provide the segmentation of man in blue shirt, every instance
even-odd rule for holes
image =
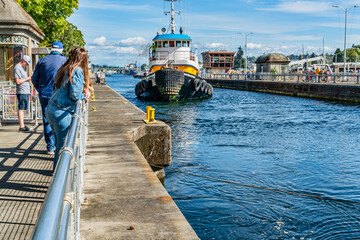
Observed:
[[[47,146],[47,154],[52,155],[54,154],[55,143],[55,139],[53,133],[44,113],[54,89],[54,83],[55,77],[59,68],[67,61],[66,57],[62,55],[63,49],[63,44],[57,41],[53,43],[51,51],[49,55],[44,57],[40,59],[36,66],[35,70],[32,76],[32,82],[39,94],[39,98],[42,109],[43,117],[44,135]]]

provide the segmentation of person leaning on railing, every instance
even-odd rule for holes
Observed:
[[[55,79],[54,91],[49,101],[45,114],[50,124],[55,136],[55,142],[56,148],[54,160],[53,170],[55,170],[61,148],[63,147],[65,140],[71,121],[72,116],[75,112],[76,102],[89,99],[90,93],[93,89],[89,86],[88,65],[88,57],[87,53],[83,48],[75,47],[69,52],[69,58],[59,70]]]

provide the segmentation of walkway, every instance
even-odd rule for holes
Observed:
[[[51,180],[52,158],[45,154],[46,147],[42,135],[42,127],[38,126],[35,133],[30,134],[18,132],[18,125],[14,123],[4,123],[0,128],[0,239],[30,239],[36,223],[39,212],[45,197],[46,192]]]
[[[149,166],[146,160],[132,139],[129,132],[144,125],[142,121],[145,117],[144,113],[108,86],[95,86],[95,93],[96,101],[90,103],[90,110],[95,107],[96,111],[89,111],[89,138],[87,146],[87,153],[85,166],[86,170],[84,181],[84,196],[86,200],[81,212],[81,236],[85,239],[173,239],[179,240],[184,239],[189,240],[198,238],[194,231]]]

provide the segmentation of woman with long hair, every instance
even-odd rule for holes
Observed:
[[[46,109],[45,114],[49,122],[55,136],[56,147],[53,170],[55,170],[58,161],[60,149],[63,147],[65,140],[71,121],[72,116],[75,111],[77,101],[85,100],[89,99],[91,87],[89,86],[88,67],[88,57],[87,53],[83,48],[75,47],[69,52],[69,58],[58,71],[55,80],[54,91],[49,101],[49,103]]]

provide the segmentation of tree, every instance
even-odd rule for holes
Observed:
[[[315,58],[316,56],[317,55],[313,52],[310,56],[310,58]]]
[[[141,70],[144,71],[145,71],[146,67],[147,69],[147,63],[146,65],[145,63],[141,65]]]
[[[360,51],[360,49],[358,48],[350,48],[352,49],[347,49],[347,61],[352,62],[359,61]]]
[[[80,47],[84,48],[85,44],[85,42],[83,38],[83,35],[81,31],[77,29],[78,28],[71,23],[67,22],[67,28],[62,35],[56,36],[56,38],[57,40],[62,42],[64,46],[64,50],[63,52],[65,56],[68,56],[68,54],[73,47]]]
[[[69,24],[66,20],[66,18],[71,16],[74,11],[74,9],[78,9],[78,0],[16,0],[23,9],[33,18],[44,33],[45,37],[41,44],[43,46],[48,46],[53,42],[58,40],[58,37],[63,35],[65,31],[69,28]]]
[[[241,47],[241,45],[238,49],[238,53],[237,51],[234,61],[234,68],[237,68],[244,67],[245,63],[245,59],[243,58],[244,52]]]
[[[333,63],[334,62],[343,62],[344,56],[343,51],[341,51],[338,47],[334,53]]]

